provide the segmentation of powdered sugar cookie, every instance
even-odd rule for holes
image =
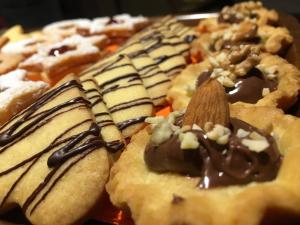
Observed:
[[[0,76],[0,123],[1,125],[10,119],[14,115],[22,110],[28,106],[32,103],[45,92],[49,85],[41,81],[30,81],[25,79],[27,71],[18,69],[5,74]]]
[[[133,17],[128,14],[119,14],[121,15],[116,15],[112,17],[95,18],[92,23],[91,28],[91,34],[106,34],[110,37],[129,37],[133,34],[138,31],[149,23],[148,19],[142,16]]]
[[[75,19],[73,20],[67,20],[55,22],[48,25],[43,28],[43,33],[50,36],[57,36],[57,35],[64,38],[75,34],[78,34],[79,32],[78,30],[84,31],[88,32],[90,28],[91,22],[89,19]]]
[[[89,42],[79,35],[76,35],[65,39],[61,42],[57,43],[40,47],[37,53],[33,55],[20,64],[20,67],[34,72],[38,72],[45,71],[50,78],[72,67],[92,62],[99,58],[99,49],[90,42]]]
[[[2,48],[1,51],[2,52],[8,54],[22,54],[26,57],[30,56],[35,53],[36,53],[39,47],[45,44],[50,43],[52,43],[50,41],[45,39],[46,38],[28,38],[30,39],[26,39],[11,43],[9,43]]]
[[[15,69],[16,68],[18,67],[19,63],[23,61],[26,58],[22,55],[20,54],[8,54],[0,53],[0,74],[3,74]]]

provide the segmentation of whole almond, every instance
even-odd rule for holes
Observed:
[[[198,87],[191,100],[188,106],[185,114],[183,120],[183,125],[191,125],[196,124],[202,128],[204,128],[204,126],[207,122],[211,122],[214,124],[220,124],[227,127],[229,124],[229,107],[226,94],[224,88],[217,80],[213,79],[209,79],[202,84],[202,85]]]

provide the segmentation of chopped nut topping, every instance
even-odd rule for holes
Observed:
[[[165,121],[155,126],[151,136],[151,140],[150,141],[156,145],[158,145],[162,143],[171,137],[173,133],[173,130],[171,124],[166,121]]]
[[[258,133],[254,131],[249,134],[248,137],[243,139],[241,143],[247,147],[251,150],[256,152],[260,152],[264,150],[269,147],[269,144],[266,138]]]
[[[260,152],[264,150],[268,147],[269,147],[269,143],[265,140],[255,140],[247,139],[243,139],[242,142],[242,144],[249,148],[249,150],[255,151],[256,152]]]
[[[196,135],[192,132],[188,132],[184,133],[181,133],[179,134],[180,146],[181,149],[195,149],[199,147],[199,143]]]
[[[264,97],[270,93],[270,89],[268,88],[263,88],[262,93],[263,98]]]
[[[214,57],[209,57],[209,60],[213,66],[213,70],[211,74],[211,78],[217,79],[223,86],[228,87],[234,87],[237,77],[244,76],[254,67],[260,62],[259,52],[259,48],[246,45],[242,45],[238,46],[233,46],[229,51],[225,50],[220,53]]]
[[[186,86],[186,92],[189,97],[191,97],[194,93],[196,89],[196,85],[194,84],[189,84],[187,85]]]
[[[228,128],[218,124],[216,124],[211,131],[207,132],[206,134],[208,138],[217,142],[218,144],[223,145],[227,144],[230,136],[231,132]]]
[[[258,69],[264,74],[267,79],[272,80],[276,79],[277,78],[278,70],[278,66],[276,65],[271,66],[267,66],[264,64],[259,64],[255,67]]]
[[[193,124],[192,126],[192,130],[202,130],[201,127],[200,128],[197,124]]]
[[[250,133],[250,132],[240,128],[241,129],[238,129],[236,136],[239,138],[243,138],[249,135]]]

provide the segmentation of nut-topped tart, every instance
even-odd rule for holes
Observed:
[[[297,68],[280,57],[266,53],[262,53],[258,47],[247,45],[231,46],[229,49],[225,49],[208,58],[199,64],[190,65],[178,76],[174,80],[171,87],[168,92],[168,97],[174,109],[178,110],[186,107],[197,86],[209,78],[217,79],[225,88],[229,102],[239,104],[255,104],[261,106],[272,106],[287,109],[297,98],[299,87],[300,72]]]
[[[151,124],[133,137],[131,142],[111,171],[110,180],[107,185],[107,190],[113,203],[120,207],[129,207],[136,224],[220,224],[257,224],[268,219],[269,212],[275,217],[273,210],[275,208],[280,212],[277,216],[288,212],[299,220],[300,210],[299,205],[300,197],[296,190],[299,185],[298,181],[292,184],[288,173],[297,166],[290,163],[300,156],[297,150],[298,144],[291,137],[289,143],[286,138],[300,128],[298,119],[285,115],[279,110],[271,107],[241,106],[233,106],[229,112],[226,95],[224,89],[220,83],[213,79],[209,79],[198,87],[185,112],[173,112],[167,118],[157,117],[146,119]],[[263,117],[264,114],[268,114],[267,118]]]

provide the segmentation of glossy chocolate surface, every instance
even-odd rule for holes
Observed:
[[[200,177],[199,188],[207,188],[234,185],[246,184],[254,181],[261,182],[273,180],[276,176],[281,163],[281,158],[274,139],[269,135],[265,135],[254,127],[238,119],[231,118],[232,135],[230,136],[228,144],[224,145],[220,145],[213,141],[209,140],[203,131],[197,130],[191,131],[197,136],[200,146],[196,149],[189,149],[183,150],[181,149],[178,135],[174,135],[166,141],[158,146],[148,143],[145,151],[144,158],[147,165],[150,170],[161,173],[168,172],[178,173],[184,175]],[[269,145],[264,151],[260,152],[251,151],[241,143],[241,139],[236,136],[237,130],[240,128],[250,132],[254,131],[266,137]]]

